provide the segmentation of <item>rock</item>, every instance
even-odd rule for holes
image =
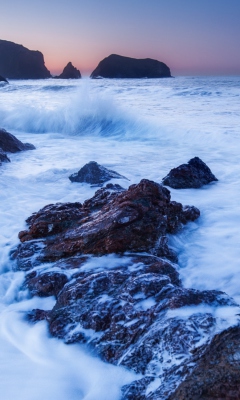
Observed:
[[[175,392],[170,395],[166,400],[202,400],[217,399],[236,400],[240,399],[240,325],[232,327],[215,336],[209,345],[204,350],[203,355],[199,351],[195,352],[193,359],[195,363],[194,367],[184,380],[178,387]]]
[[[128,179],[114,171],[108,169],[100,165],[96,162],[94,161],[90,161],[89,163],[85,165],[76,173],[72,174],[69,178],[72,182],[83,182],[90,183],[96,185],[101,185],[107,181],[113,178],[118,179]]]
[[[148,58],[146,59],[137,59],[113,54],[99,62],[97,67],[92,73],[90,77],[93,78],[103,77],[104,78],[156,78],[171,77],[170,69],[167,65],[162,62]]]
[[[194,206],[191,213],[184,208],[181,204],[170,200],[170,193],[168,189],[154,182],[144,179],[137,185],[131,185],[129,189],[118,193],[100,189],[93,198],[85,202],[82,207],[77,203],[50,205],[45,207],[27,220],[30,228],[26,231],[20,232],[19,237],[22,243],[19,248],[17,254],[20,263],[28,262],[34,244],[33,239],[43,239],[43,245],[39,247],[39,243],[35,244],[40,253],[34,257],[34,263],[42,261],[52,261],[62,258],[70,257],[77,254],[91,254],[100,255],[112,253],[123,253],[127,251],[142,252],[149,252],[176,260],[172,251],[168,248],[166,235],[175,233],[189,220],[193,220],[199,217],[200,213]]]
[[[6,129],[0,129],[0,147],[4,152],[8,152],[15,153],[20,151],[29,150],[35,149],[35,148],[32,144],[26,143],[24,144],[13,135],[5,130]]]
[[[51,77],[50,73],[46,67],[45,68],[44,59],[42,53],[38,51],[33,51],[26,48],[21,45],[8,41],[4,40],[0,40],[0,74],[10,79],[42,79]]]
[[[166,177],[162,181],[163,184],[175,189],[194,188],[199,188],[202,186],[218,180],[212,173],[209,167],[198,157],[194,157],[194,158],[190,160],[187,164],[183,164],[176,168],[172,169]]]
[[[19,234],[22,243],[15,252],[19,270],[27,271],[23,288],[28,288],[31,296],[56,296],[56,302],[52,310],[35,309],[27,314],[27,319],[34,323],[45,320],[52,336],[62,339],[66,343],[83,343],[105,361],[120,365],[142,374],[142,378],[122,388],[122,400],[151,400],[166,399],[170,400],[221,399],[239,399],[240,327],[227,329],[239,313],[239,307],[231,298],[221,291],[188,289],[183,287],[175,264],[157,254],[168,251],[166,235],[175,233],[184,224],[197,218],[200,214],[198,209],[171,201],[169,189],[146,179],[126,190],[114,185],[99,189],[92,198],[82,203],[50,204],[27,219],[29,229]]]
[[[9,83],[7,79],[0,75],[0,82],[2,82]]]
[[[52,296],[52,295],[57,296],[64,286],[68,281],[67,277],[64,273],[54,272],[47,272],[37,273],[35,270],[26,276],[25,287],[29,289],[30,293],[34,296],[35,295],[40,296],[38,297]]]
[[[7,155],[2,149],[1,147],[0,150],[0,166],[2,162],[10,162],[10,160],[7,156]]]
[[[65,67],[63,70],[63,72],[58,76],[54,78],[58,79],[79,79],[81,78],[81,74],[79,70],[73,66],[71,62],[69,62]]]

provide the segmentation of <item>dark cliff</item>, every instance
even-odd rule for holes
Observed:
[[[104,78],[156,78],[171,77],[171,73],[168,66],[162,62],[148,58],[144,59],[138,59],[112,54],[100,62],[95,70],[91,73],[91,78],[103,77]]]
[[[38,51],[33,51],[28,49],[21,45],[8,41],[0,40],[0,74],[7,78],[12,79],[39,79],[50,78],[51,74],[45,66],[44,61],[43,54]]]

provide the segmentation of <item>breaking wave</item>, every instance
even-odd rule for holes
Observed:
[[[148,130],[148,124],[137,116],[116,104],[110,96],[105,95],[89,94],[89,91],[83,88],[73,91],[74,86],[56,86],[48,85],[41,88],[35,88],[35,99],[28,96],[28,89],[22,85],[21,90],[21,98],[16,101],[0,105],[0,118],[2,127],[6,129],[31,133],[55,133],[67,135],[117,137],[134,139]]]

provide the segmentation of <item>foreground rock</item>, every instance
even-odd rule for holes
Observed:
[[[45,207],[27,220],[29,227],[27,231],[20,232],[19,237],[23,244],[19,247],[18,254],[19,263],[28,265],[28,255],[34,245],[33,239],[38,239],[36,245],[39,249],[35,256],[35,263],[42,261],[51,261],[77,254],[91,254],[100,255],[112,253],[123,253],[127,251],[142,252],[146,251],[173,259],[177,258],[168,246],[166,235],[174,233],[189,221],[193,221],[200,216],[199,210],[192,206],[183,206],[179,203],[170,200],[170,194],[169,190],[154,182],[147,180],[142,180],[139,184],[130,186],[128,190],[121,192],[112,192],[105,188],[97,191],[94,197],[83,204],[73,203],[50,205]],[[43,241],[40,247],[39,238]]]
[[[31,216],[27,221],[29,229],[18,234],[22,242],[15,253],[19,270],[27,271],[23,289],[28,288],[32,296],[56,296],[56,303],[52,310],[33,309],[26,317],[33,322],[47,320],[50,334],[69,343],[84,343],[104,360],[130,369],[143,375],[141,379],[123,388],[122,400],[193,399],[203,399],[206,392],[210,397],[212,384],[218,394],[224,393],[226,399],[236,399],[237,371],[240,365],[239,349],[240,343],[239,328],[223,331],[229,323],[225,316],[230,314],[230,320],[238,321],[239,307],[225,293],[212,290],[202,291],[183,288],[175,264],[165,257],[174,258],[166,242],[166,234],[174,234],[184,224],[197,218],[200,210],[171,201],[169,190],[152,181],[142,180],[139,184],[130,186],[128,190],[124,190],[117,185],[109,185],[98,190],[93,197],[82,204],[72,203],[49,205]],[[207,377],[211,372],[210,387],[207,387]],[[198,381],[194,384],[195,370]]]
[[[41,52],[37,51],[33,51],[28,49],[21,45],[8,41],[4,40],[0,40],[0,74],[10,79],[42,79],[51,77],[50,73],[45,66],[43,56]]]
[[[104,78],[156,78],[171,77],[171,73],[168,66],[162,62],[148,58],[144,59],[138,59],[112,54],[104,59],[99,63],[97,67],[92,73],[90,77],[93,78],[103,77]]]
[[[128,179],[114,171],[108,169],[100,165],[96,162],[92,161],[82,167],[77,173],[72,174],[69,178],[72,182],[84,182],[89,183],[95,185],[101,185],[106,182],[113,178],[118,179]]]
[[[8,83],[8,80],[2,76],[0,74],[0,82],[3,82]]]
[[[23,143],[15,137],[15,136],[3,129],[0,129],[0,148],[5,152],[15,153],[21,151],[30,150],[35,149],[34,145],[27,143]]]
[[[79,70],[73,66],[71,62],[69,62],[65,67],[60,75],[55,77],[55,79],[79,79],[81,78],[81,74]]]
[[[172,169],[166,177],[162,179],[163,184],[175,189],[194,188],[199,188],[202,186],[218,180],[212,173],[209,167],[198,157],[194,157],[194,158],[190,160],[187,164],[183,164],[176,168]]]
[[[2,162],[10,162],[10,159],[8,158],[6,153],[0,148],[0,166]]]

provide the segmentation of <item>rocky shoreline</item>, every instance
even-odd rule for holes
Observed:
[[[52,310],[33,309],[26,318],[33,323],[46,319],[50,334],[69,343],[85,343],[93,353],[99,355],[103,360],[118,365],[122,365],[142,375],[141,379],[123,388],[122,400],[169,399],[240,399],[239,354],[240,344],[239,307],[226,293],[213,290],[202,291],[184,288],[179,277],[176,253],[168,245],[168,236],[176,234],[182,226],[198,219],[200,212],[195,206],[185,206],[171,200],[170,191],[158,183],[145,179],[136,185],[131,185],[127,191],[111,183],[97,191],[93,197],[83,203],[60,203],[48,205],[27,219],[28,229],[19,233],[21,244],[12,253],[12,258],[16,260],[16,268],[26,272],[24,288],[29,290],[31,296],[56,296],[56,303]],[[233,319],[236,326],[231,326]]]

